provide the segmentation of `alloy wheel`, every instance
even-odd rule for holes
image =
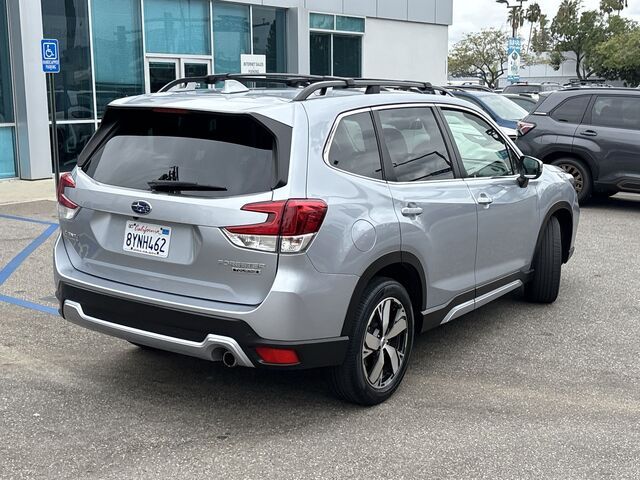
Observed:
[[[380,301],[370,316],[367,325],[362,347],[362,363],[365,376],[369,384],[376,389],[381,389],[387,387],[401,370],[404,363],[408,340],[408,326],[406,312],[401,302],[393,297],[388,297]]]
[[[575,189],[577,193],[581,192],[584,186],[584,179],[582,174],[578,168],[570,164],[565,164],[563,163],[558,165],[561,168],[566,172],[570,174],[574,177],[575,181]]]

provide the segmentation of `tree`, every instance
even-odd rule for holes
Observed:
[[[630,31],[616,35],[597,46],[594,56],[594,62],[598,74],[609,79],[618,79],[623,81],[632,86],[637,86],[640,82],[640,28],[636,27]]]
[[[498,79],[506,72],[507,54],[506,48],[508,35],[493,28],[476,33],[468,34],[460,41],[453,46],[448,59],[448,66],[450,75],[460,77],[479,77],[485,84],[491,88],[497,87]]]
[[[622,10],[628,6],[628,0],[600,0],[600,11],[610,16],[614,11],[619,15]]]
[[[531,46],[531,50],[537,53],[547,52],[550,50],[552,41],[549,25],[549,21],[547,16],[541,13],[538,23],[538,27],[534,28],[532,36],[530,40]]]
[[[539,22],[542,15],[541,9],[538,3],[534,3],[529,6],[526,12],[525,18],[529,22],[530,26],[529,38],[527,48],[527,53],[530,49],[534,26]]]
[[[512,28],[513,36],[517,36],[518,31],[524,24],[526,16],[525,11],[521,6],[514,8],[510,8],[508,16],[508,20]]]
[[[556,15],[551,24],[551,30],[554,45],[550,57],[550,63],[555,69],[559,69],[562,62],[568,59],[565,53],[571,53],[576,62],[576,75],[581,81],[588,78],[595,73],[590,64],[590,56],[597,45],[606,39],[606,30],[603,24],[600,12],[593,10],[581,12],[582,0],[563,0]]]

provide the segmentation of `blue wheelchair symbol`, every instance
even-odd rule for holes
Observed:
[[[44,60],[58,60],[57,44],[53,42],[43,42],[42,46],[43,50],[42,55]]]
[[[42,67],[44,72],[49,73],[58,73],[60,70],[60,61],[59,56],[58,41],[54,39],[41,39],[41,45]]]

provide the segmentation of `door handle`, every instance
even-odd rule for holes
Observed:
[[[402,215],[408,217],[415,216],[419,215],[423,213],[423,209],[420,207],[408,206],[401,209],[401,211]]]
[[[480,205],[485,205],[487,206],[493,203],[493,199],[486,194],[486,193],[483,192],[478,195],[477,202]]]
[[[597,136],[597,132],[593,130],[585,130],[580,132],[580,134],[584,136],[595,137]]]

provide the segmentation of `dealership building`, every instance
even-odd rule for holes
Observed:
[[[115,98],[155,91],[175,78],[212,73],[241,72],[250,59],[257,59],[263,71],[412,79],[445,84],[449,26],[452,21],[452,0],[254,0],[250,1],[194,0],[0,0],[0,178],[40,179],[51,176],[52,168],[49,137],[50,127],[46,76],[42,71],[41,38],[58,39],[61,72],[55,75],[55,94],[60,170],[72,170],[79,153],[98,126],[107,104]]]

